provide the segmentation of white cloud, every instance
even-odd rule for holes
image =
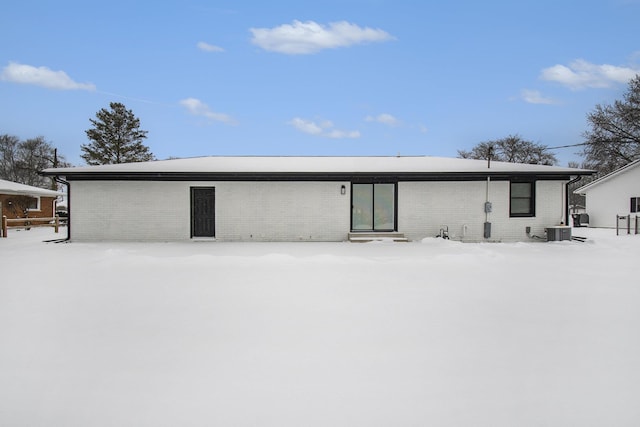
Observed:
[[[383,113],[374,117],[372,116],[367,116],[364,121],[371,122],[375,122],[384,124],[393,127],[400,125],[400,121],[392,115],[387,113]]]
[[[331,121],[323,121],[319,123],[309,120],[296,117],[287,123],[300,131],[308,134],[335,139],[340,139],[349,138],[353,139],[358,138],[361,136],[359,131],[346,131],[335,129],[333,129],[334,125]]]
[[[204,42],[203,43],[202,41],[197,43],[197,47],[201,50],[207,52],[224,52],[225,50],[221,47]]]
[[[335,130],[331,130],[330,132],[325,135],[329,138],[336,139],[345,139],[343,138],[355,139],[360,138],[361,135],[359,131],[349,131]]]
[[[319,125],[314,122],[296,117],[289,122],[291,125],[302,132],[314,135],[318,135],[322,134],[323,130],[322,126]]]
[[[521,96],[524,101],[528,103],[535,104],[554,104],[555,102],[553,99],[543,96],[539,91],[535,90],[523,89],[521,92]]]
[[[188,98],[180,101],[179,103],[186,108],[189,113],[195,116],[201,116],[206,118],[210,120],[221,122],[228,124],[233,125],[237,124],[236,120],[230,116],[226,114],[222,113],[218,113],[211,110],[210,107],[201,101],[195,98]]]
[[[640,72],[639,68],[622,67],[606,64],[593,64],[580,59],[573,62],[567,66],[559,64],[553,66],[542,70],[541,75],[541,79],[549,81],[554,81],[567,86],[572,89],[597,88],[605,88],[617,83],[626,83]]]
[[[29,65],[11,62],[5,67],[0,75],[0,80],[16,83],[36,85],[51,89],[64,90],[87,90],[92,91],[96,89],[95,85],[88,83],[79,83],[74,81],[63,71],[54,71],[46,67],[36,67]]]
[[[290,54],[310,54],[325,49],[344,47],[367,42],[379,42],[394,39],[391,35],[380,29],[362,28],[355,24],[343,21],[322,25],[312,21],[301,22],[296,20],[291,24],[285,24],[272,28],[251,28],[250,30],[253,35],[252,43],[268,51]]]

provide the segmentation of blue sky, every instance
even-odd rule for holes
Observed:
[[[148,133],[146,143],[158,158],[215,155],[421,155],[456,157],[458,149],[468,149],[480,142],[514,134],[551,147],[580,143],[587,127],[586,116],[598,103],[609,103],[621,97],[630,78],[640,71],[640,38],[637,25],[640,14],[640,0],[563,1],[486,1],[324,0],[320,2],[282,1],[166,1],[154,3],[116,0],[108,1],[6,1],[0,15],[0,132],[26,139],[42,135],[75,165],[82,165],[79,146],[88,142],[85,133],[97,111],[116,100],[132,110]],[[561,165],[580,159],[575,148],[555,151]]]

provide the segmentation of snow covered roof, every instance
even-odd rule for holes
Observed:
[[[43,170],[44,175],[84,176],[88,177],[95,174],[110,176],[140,174],[187,174],[191,173],[210,174],[366,174],[377,173],[392,174],[457,173],[482,174],[509,173],[582,175],[594,173],[587,170],[551,166],[498,162],[492,161],[489,169],[486,160],[478,160],[421,156],[396,156],[341,157],[319,156],[298,157],[290,156],[211,156],[203,157],[108,165],[50,169]]]
[[[36,197],[56,197],[62,195],[63,193],[55,191],[27,185],[5,180],[0,180],[0,194],[24,195]]]
[[[592,189],[592,188],[610,180],[611,179],[632,169],[640,165],[640,158],[614,171],[591,182],[573,191],[576,194],[583,194],[587,192]]]

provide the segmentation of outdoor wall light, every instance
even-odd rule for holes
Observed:
[[[342,185],[340,191],[341,195],[345,195],[346,193],[346,186],[344,185]]]

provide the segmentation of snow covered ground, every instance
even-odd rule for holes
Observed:
[[[575,242],[495,244],[465,244],[437,239],[411,243],[211,243],[41,243],[56,236],[52,229],[10,230],[10,237],[0,240],[0,426],[157,426],[640,426],[640,236],[615,236],[615,230],[574,229],[574,234],[590,237],[586,243]]]

